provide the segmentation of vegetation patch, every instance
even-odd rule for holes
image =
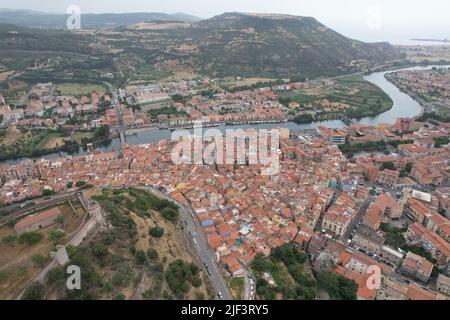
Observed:
[[[306,254],[299,251],[291,245],[289,244],[276,248],[272,256],[267,258],[261,254],[257,254],[252,266],[256,280],[256,292],[259,298],[264,300],[283,299],[310,300],[315,299],[317,293],[316,288],[316,284],[313,278],[305,272],[304,264],[307,258]]]

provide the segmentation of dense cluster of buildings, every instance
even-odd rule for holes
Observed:
[[[444,68],[442,69],[436,69],[424,71],[423,70],[417,71],[399,71],[392,74],[394,78],[408,89],[422,98],[426,97],[429,102],[430,98],[433,102],[442,106],[450,106],[450,70]]]
[[[80,116],[86,114],[102,112],[102,108],[105,109],[111,106],[110,96],[106,94],[104,95],[94,91],[89,96],[83,95],[78,97],[70,95],[58,95],[55,84],[51,83],[39,83],[32,87],[28,95],[26,104],[12,107],[5,102],[4,98],[0,96],[0,111],[1,119],[0,124],[5,126],[38,127],[46,126],[51,127],[56,124],[61,125],[66,124],[68,120],[76,115]]]
[[[448,292],[448,282],[450,254],[449,191],[448,185],[450,150],[448,146],[437,147],[432,143],[423,146],[423,140],[450,135],[446,124],[422,126],[412,133],[399,136],[397,132],[405,129],[401,126],[416,125],[413,121],[406,124],[400,120],[394,125],[382,127],[354,126],[337,131],[320,127],[314,132],[290,133],[284,128],[279,147],[280,169],[278,174],[270,176],[261,175],[262,165],[217,164],[213,165],[175,165],[171,159],[174,142],[163,140],[156,144],[138,145],[124,145],[120,159],[115,152],[94,151],[84,156],[43,159],[36,161],[29,160],[13,165],[1,165],[0,170],[0,200],[6,202],[19,201],[31,196],[40,196],[45,188],[64,193],[69,182],[83,181],[97,187],[119,187],[151,185],[165,191],[175,199],[190,206],[203,228],[210,246],[220,262],[232,276],[242,276],[257,253],[270,254],[275,247],[292,242],[300,248],[308,248],[314,267],[320,270],[330,270],[359,283],[358,297],[362,299],[417,299],[421,298],[442,299]],[[356,135],[378,134],[390,139],[408,139],[408,143],[400,146],[398,152],[390,155],[362,154],[349,161],[331,139],[335,135],[344,135],[346,142]],[[404,236],[406,244],[426,250],[433,258],[432,262],[411,252],[406,252],[385,244],[385,234],[380,225],[404,219],[411,219]],[[367,268],[372,265],[380,266],[383,275],[380,289],[367,288]],[[439,281],[430,289],[427,285],[434,267],[440,270]],[[402,188],[403,192],[385,192],[397,188],[402,178],[409,178],[411,186]],[[413,188],[432,186],[434,191],[422,192]],[[386,189],[377,196],[375,192],[377,183]],[[402,176],[407,165],[411,168],[410,175]],[[424,166],[433,174],[419,174]],[[383,170],[385,163],[392,163],[394,168]],[[405,282],[405,275],[417,282]],[[357,219],[362,220],[353,232]],[[350,232],[354,240],[347,241]]]
[[[153,186],[165,191],[173,198],[191,207],[206,234],[207,240],[217,259],[232,276],[242,276],[257,254],[270,255],[273,249],[288,242],[307,250],[315,269],[333,271],[358,283],[358,297],[362,299],[445,299],[449,292],[450,259],[449,178],[450,146],[435,143],[450,136],[450,125],[443,123],[420,123],[410,119],[398,119],[395,124],[375,126],[356,124],[340,129],[320,127],[313,131],[296,133],[283,129],[279,148],[279,172],[270,176],[262,175],[263,164],[252,164],[176,165],[172,160],[173,142],[163,140],[156,144],[124,145],[119,156],[115,151],[103,152],[93,150],[82,156],[24,161],[13,165],[0,165],[0,201],[8,203],[42,195],[43,189],[64,192],[80,180],[97,187]],[[286,118],[285,111],[271,87],[232,93],[219,90],[200,96],[193,88],[209,81],[202,79],[191,82],[181,81],[155,85],[135,86],[119,91],[120,100],[139,105],[156,104],[156,108],[176,94],[186,99],[173,103],[174,112],[153,117],[147,111],[120,106],[122,119],[127,126],[143,126],[156,122],[172,127],[189,127],[200,121],[205,126],[229,123],[283,122]],[[88,126],[117,126],[118,118],[108,95],[101,96],[95,92],[89,97],[55,96],[55,85],[49,83],[35,85],[29,93],[30,104],[24,109],[10,108],[0,96],[0,113],[3,123],[25,125],[40,118],[48,111],[65,119],[75,113],[95,113]],[[405,223],[404,241],[408,246],[419,248],[430,255],[434,261],[386,243],[386,231],[381,227],[393,221]],[[374,152],[358,152],[350,162],[339,149],[339,144],[361,145],[370,142],[398,144],[385,154]],[[377,265],[382,272],[381,287],[374,289],[367,286],[368,268]],[[58,213],[50,213],[40,219],[34,217],[24,226],[15,226],[18,232],[54,221]],[[428,283],[435,267],[441,272],[435,283]],[[104,106],[101,114],[96,113],[100,105]]]

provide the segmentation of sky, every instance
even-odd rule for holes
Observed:
[[[329,27],[349,37],[369,42],[382,41],[388,41],[395,44],[406,43],[412,38],[450,39],[450,0],[444,0],[280,0],[137,0],[4,0],[0,0],[0,8],[15,9],[26,9],[56,13],[65,13],[69,5],[76,5],[80,8],[82,13],[157,12],[173,13],[182,12],[194,15],[203,18],[208,18],[221,13],[235,11],[240,12],[281,13],[304,16],[312,16]]]

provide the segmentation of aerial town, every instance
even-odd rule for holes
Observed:
[[[0,10],[0,67],[0,300],[370,300],[450,300],[450,57],[447,45],[396,45],[352,40],[330,29],[313,18],[281,14],[225,13],[206,20],[184,14],[120,14],[102,17],[92,13],[87,20],[88,29],[61,30],[58,20],[67,17],[54,14],[44,23],[28,12]],[[57,48],[67,42],[67,52]]]

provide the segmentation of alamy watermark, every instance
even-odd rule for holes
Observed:
[[[69,16],[66,21],[66,25],[67,29],[72,30],[81,30],[81,10],[79,6],[75,5],[72,5],[67,8],[66,13],[70,15]]]
[[[175,144],[172,150],[171,157],[174,164],[201,165],[257,165],[261,168],[260,173],[265,176],[278,174],[280,171],[280,129],[263,129],[257,130],[227,129],[225,133],[216,128],[210,128],[204,131],[201,122],[195,124],[193,133],[187,130],[177,130],[172,133],[171,140]]]
[[[73,265],[71,265],[67,267],[66,273],[71,276],[67,277],[66,286],[69,291],[70,290],[80,290],[81,288],[81,270],[79,266]]]

